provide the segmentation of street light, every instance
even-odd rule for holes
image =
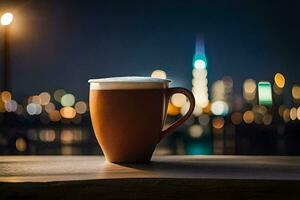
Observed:
[[[5,13],[4,13],[1,18],[1,25],[6,26],[12,23],[13,19],[13,14],[9,12]]]
[[[10,78],[10,66],[9,46],[9,27],[10,25],[13,21],[13,14],[9,12],[2,14],[0,21],[3,28],[3,36],[4,40],[3,44],[3,86],[2,84],[3,90],[10,90],[10,82],[9,84]]]

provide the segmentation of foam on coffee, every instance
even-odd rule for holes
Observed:
[[[168,88],[169,84],[172,80],[164,79],[157,78],[147,77],[127,76],[125,77],[115,77],[107,78],[95,79],[91,79],[88,81],[90,84],[90,90],[115,90],[124,89],[122,90],[131,89],[157,89]]]

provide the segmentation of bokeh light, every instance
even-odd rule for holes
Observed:
[[[84,101],[80,101],[76,103],[74,107],[75,107],[75,109],[78,114],[82,114],[86,113],[87,109],[87,105]]]
[[[293,107],[293,108],[290,109],[290,119],[292,120],[296,120],[297,116],[297,109]]]
[[[255,80],[251,79],[246,79],[248,80],[245,80],[243,87],[245,92],[248,93],[255,93],[256,89],[256,84]]]
[[[31,103],[27,105],[26,109],[29,115],[37,115],[41,114],[42,110],[42,108],[40,104]]]
[[[6,13],[4,13],[1,17],[1,25],[6,26],[12,23],[13,22],[13,18],[14,18],[12,13],[8,12]]]
[[[56,110],[52,110],[54,111],[50,111],[48,114],[49,118],[52,122],[57,122],[61,120],[61,115],[59,111]]]
[[[152,78],[156,78],[165,79],[167,78],[166,72],[162,70],[154,70],[151,75]]]
[[[16,101],[15,100],[11,100],[5,103],[5,108],[7,112],[15,112],[17,109],[18,105]]]
[[[285,76],[284,78],[283,74],[279,73],[276,73],[274,77],[274,81],[278,88],[283,88],[285,85]]]
[[[297,100],[299,100],[300,98],[300,86],[298,85],[294,85],[292,88],[292,97]]]
[[[62,89],[59,89],[55,91],[54,94],[54,99],[58,102],[60,103],[62,96],[66,94],[66,91]]]
[[[179,114],[180,114],[180,108],[175,106],[170,102],[168,105],[167,112],[167,114],[171,116],[175,116]]]
[[[249,124],[253,122],[254,120],[254,115],[253,111],[246,111],[243,116],[243,119],[246,124]]]
[[[263,124],[266,125],[270,125],[272,123],[272,119],[273,119],[272,115],[268,114],[267,114],[263,116]]]
[[[298,107],[297,112],[297,119],[300,120],[300,107]]]
[[[262,81],[258,83],[258,90],[259,104],[262,105],[271,106],[272,104],[272,91],[270,82],[264,81]]]
[[[30,100],[31,102],[29,103],[40,104],[41,104],[41,100],[40,96],[36,95],[32,96]]]
[[[245,80],[245,81],[243,85],[243,96],[246,101],[250,102],[254,100],[256,95],[256,82],[252,79],[249,79]]]
[[[181,94],[177,93],[179,94],[175,94],[171,97],[171,101],[173,105],[177,107],[181,107],[186,103],[187,99],[185,95]]]
[[[209,124],[210,120],[210,119],[209,115],[205,114],[201,114],[198,119],[198,120],[200,124],[200,125],[207,126]]]
[[[60,113],[63,118],[70,119],[74,118],[76,115],[76,110],[74,108],[70,107],[64,107],[60,109]]]
[[[73,106],[75,102],[75,98],[73,94],[66,94],[62,96],[61,101],[61,105],[64,106],[68,107]]]
[[[223,118],[221,117],[215,117],[214,119],[213,117],[212,124],[213,128],[219,129],[223,128],[224,124],[225,123]]]
[[[49,104],[49,103],[51,99],[51,97],[49,93],[47,92],[43,92],[39,94],[41,105],[45,105],[44,106],[48,104]]]
[[[1,98],[4,103],[9,102],[11,99],[12,98],[12,94],[8,91],[3,91],[1,94]]]
[[[193,124],[195,125],[190,126],[189,131],[189,135],[193,138],[198,138],[202,136],[204,131],[202,126],[197,124]]]
[[[39,137],[41,141],[46,142],[53,142],[55,140],[56,136],[55,131],[51,129],[44,129],[39,132]]]
[[[49,113],[55,110],[55,105],[51,102],[46,105],[45,106],[45,110],[48,114]]]
[[[227,103],[223,101],[216,101],[214,102],[213,102],[211,106],[211,110],[214,115],[223,115],[223,116],[228,114],[229,108]]]
[[[196,104],[194,110],[193,111],[193,115],[197,117],[198,116],[199,116],[203,113],[202,106],[198,104]]]
[[[231,114],[231,120],[234,125],[239,125],[242,121],[242,114],[238,112],[235,112]]]
[[[291,109],[287,108],[283,111],[283,118],[284,122],[286,122],[290,121],[290,110]]]
[[[15,146],[16,144],[16,149],[21,152],[25,151],[27,148],[27,143],[25,139],[23,138],[17,138],[16,141]]]

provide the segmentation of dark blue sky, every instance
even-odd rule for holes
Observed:
[[[63,88],[75,93],[80,99],[87,99],[88,91],[87,79],[100,77],[130,75],[150,75],[154,69],[164,69],[177,86],[191,87],[191,78],[192,62],[196,34],[200,33],[205,36],[206,54],[208,61],[210,83],[227,75],[233,76],[235,91],[239,94],[244,79],[249,78],[271,80],[275,72],[280,71],[286,75],[289,84],[300,82],[299,31],[300,5],[294,1],[284,1],[280,2],[270,1],[259,2],[255,1],[143,1],[49,1],[32,0],[30,1],[4,1],[0,3],[1,12],[11,8],[15,14],[15,22],[10,39],[12,55],[12,85],[14,94],[18,97],[56,89]]]

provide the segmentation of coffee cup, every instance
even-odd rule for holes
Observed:
[[[169,88],[170,80],[147,77],[115,77],[111,78],[93,79],[89,80],[90,85],[89,102],[91,120],[95,135],[106,159],[111,162],[118,163],[149,162],[156,146],[165,136],[169,134],[189,118],[193,111],[195,106],[195,101],[192,93],[186,89],[181,87]],[[167,109],[171,96],[176,93],[180,93],[184,95],[189,99],[190,105],[189,110],[180,118],[165,129],[164,125],[167,115]]]

